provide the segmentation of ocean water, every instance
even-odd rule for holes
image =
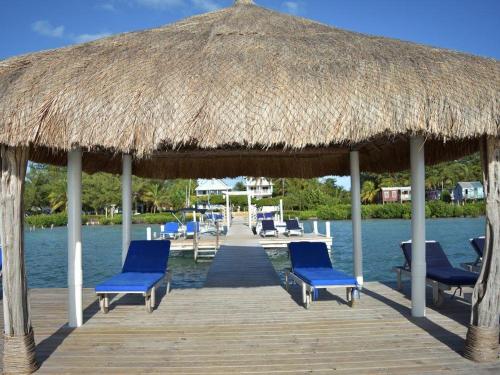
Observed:
[[[393,266],[402,265],[404,260],[398,243],[410,238],[412,223],[408,220],[364,220],[362,224],[363,258],[364,278],[368,281],[393,281],[395,277],[391,270]],[[29,287],[67,287],[67,227],[60,227],[52,229],[40,229],[32,232],[26,231],[26,259]],[[121,267],[121,226],[85,226],[82,231],[83,249],[83,277],[84,287],[93,287],[99,282],[119,272]],[[451,262],[457,267],[462,262],[475,260],[475,254],[468,242],[469,238],[484,234],[484,218],[453,218],[449,219],[429,219],[426,224],[427,238],[440,241]],[[173,271],[173,288],[198,288],[203,286],[210,263],[194,263],[191,255],[170,257],[169,266]],[[333,262],[335,267],[347,272],[352,272],[352,229],[350,221],[330,221],[333,240]],[[290,265],[286,255],[271,255],[271,260],[278,273]],[[133,225],[132,239],[146,239],[146,225]],[[312,232],[312,222],[304,222],[305,232]],[[325,222],[319,222],[318,228],[321,233],[325,233]],[[159,226],[152,226],[153,231],[159,232]]]

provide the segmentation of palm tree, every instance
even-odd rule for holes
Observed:
[[[167,194],[163,187],[159,184],[153,184],[146,187],[142,198],[144,201],[151,204],[153,208],[153,213],[155,213],[166,203],[168,199]]]
[[[368,180],[363,183],[361,194],[361,198],[363,203],[370,203],[374,202],[377,196],[379,190],[375,185],[373,181]]]
[[[50,204],[51,212],[55,212],[59,210],[66,210],[67,206],[67,185],[65,180],[61,180],[63,181],[58,181],[53,185],[51,190],[48,195],[48,199]]]

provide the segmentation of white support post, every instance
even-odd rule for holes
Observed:
[[[146,239],[149,241],[153,240],[152,239],[152,231],[151,227],[147,227],[146,230]]]
[[[331,232],[330,223],[331,222],[327,221],[325,223],[325,236],[328,238],[332,237],[331,236]]]
[[[319,233],[318,230],[318,223],[317,221],[313,221],[313,233],[317,235]]]
[[[231,224],[231,219],[230,206],[229,195],[230,194],[226,193],[226,222],[228,230]]]
[[[197,223],[195,222],[197,222],[196,211],[193,211],[192,216],[193,214],[193,222]]]
[[[68,287],[69,291],[68,312],[69,327],[80,327],[83,322],[82,297],[82,252],[81,229],[81,217],[82,205],[81,201],[82,165],[82,152],[80,148],[68,151],[68,158],[67,179],[68,187],[67,191],[68,207]]]
[[[252,220],[251,209],[252,211],[251,198],[252,198],[248,188],[247,189],[248,210],[248,224],[250,229],[252,225]]]
[[[283,205],[283,199],[280,199],[280,206],[279,204],[280,210],[280,222],[284,222],[284,218]]]
[[[122,265],[124,264],[127,254],[131,238],[132,216],[132,155],[125,154],[122,158]]]
[[[364,281],[363,278],[363,271],[362,260],[363,262],[362,249],[361,222],[361,206],[360,181],[359,152],[354,150],[350,152],[350,163],[351,185],[351,218],[352,224],[353,246],[353,259],[354,275],[359,285],[362,286]]]
[[[412,217],[412,246],[411,269],[411,292],[412,308],[411,312],[413,317],[424,317],[426,306],[426,253],[425,214],[425,169],[424,146],[425,140],[421,137],[411,137],[410,142],[411,174]]]

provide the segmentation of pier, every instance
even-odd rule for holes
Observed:
[[[333,238],[329,233],[323,235],[317,231],[317,222],[314,226],[316,230],[311,233],[304,233],[303,236],[286,236],[280,233],[279,237],[262,237],[253,233],[246,223],[242,218],[237,218],[232,221],[232,224],[227,231],[227,235],[220,235],[219,240],[213,235],[202,235],[196,239],[187,239],[183,238],[174,240],[171,240],[171,252],[175,254],[181,254],[187,252],[193,252],[195,260],[208,260],[212,259],[220,248],[228,245],[249,244],[256,244],[266,250],[283,251],[287,251],[288,242],[297,241],[322,242],[326,244],[329,251],[331,251]],[[161,240],[159,237],[154,240]]]
[[[408,284],[401,294],[394,285],[377,282],[366,282],[359,304],[351,309],[344,301],[343,294],[322,293],[308,311],[301,306],[299,289],[291,287],[291,294],[286,292],[257,237],[244,240],[236,228],[219,250],[210,267],[204,288],[195,289],[174,289],[167,296],[160,290],[157,309],[151,314],[146,313],[142,297],[118,295],[112,299],[108,315],[100,313],[93,289],[83,290],[84,322],[80,328],[70,328],[67,323],[67,289],[32,289],[30,297],[38,360],[41,364],[40,374],[78,373],[82,374],[165,374],[244,374],[301,373],[308,372],[354,374],[411,374],[432,373],[455,374],[493,374],[500,369],[500,363],[478,365],[461,357],[471,306],[461,297],[446,301],[440,309],[432,307],[429,292],[427,316],[419,319],[411,317]]]

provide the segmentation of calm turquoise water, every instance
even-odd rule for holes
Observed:
[[[363,236],[364,276],[367,281],[378,280],[383,281],[394,280],[394,275],[391,271],[392,267],[404,263],[398,244],[411,236],[410,220],[367,220],[362,223]],[[26,232],[26,258],[29,287],[67,287],[67,228],[61,228],[48,229]],[[83,257],[84,287],[90,287],[120,271],[121,255],[121,226],[85,226],[83,230]],[[427,221],[427,238],[440,241],[453,264],[457,266],[462,262],[474,260],[475,256],[468,242],[469,238],[484,234],[484,218],[468,219],[432,219]],[[169,266],[174,272],[173,287],[178,288],[202,287],[210,263],[194,263],[190,255],[184,257],[170,257]],[[331,232],[334,238],[333,262],[336,267],[347,272],[352,272],[351,221],[333,221],[331,225]],[[270,257],[278,272],[288,266],[288,258],[284,255]],[[147,226],[133,225],[132,239],[145,239]],[[312,222],[304,222],[306,232],[312,231]],[[319,231],[325,233],[325,222],[319,222]],[[159,232],[159,226],[153,226],[153,231]]]

